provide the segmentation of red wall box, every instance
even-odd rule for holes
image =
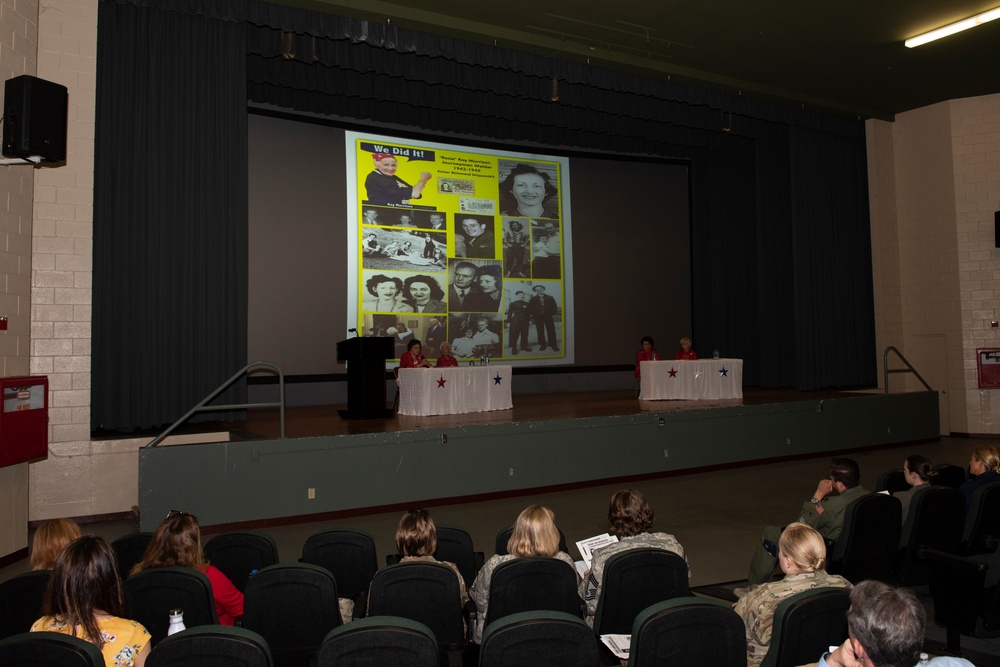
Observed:
[[[976,350],[979,388],[1000,388],[1000,348],[980,348]]]
[[[0,377],[3,405],[0,414],[0,467],[46,457],[47,453],[48,397],[48,376]]]

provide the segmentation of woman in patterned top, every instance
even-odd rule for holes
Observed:
[[[43,616],[32,625],[31,632],[47,631],[56,632],[81,638],[96,645],[102,651],[106,667],[143,667],[150,650],[150,635],[140,623],[124,618],[125,610],[123,591],[113,550],[102,538],[87,534],[71,542],[58,557],[44,597]]]
[[[779,542],[779,564],[786,576],[781,580],[754,587],[735,603],[734,609],[743,618],[746,630],[748,667],[759,667],[769,648],[775,610],[780,602],[798,593],[815,588],[852,588],[851,583],[842,577],[835,575],[828,575],[825,570],[826,546],[821,534],[806,524],[797,522],[788,525],[782,533]]]

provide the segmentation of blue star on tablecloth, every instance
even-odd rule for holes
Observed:
[[[501,383],[502,377],[501,377],[498,372],[494,378],[493,377],[495,385],[500,385]]]

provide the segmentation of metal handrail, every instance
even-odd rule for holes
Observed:
[[[920,375],[899,351],[896,347],[890,346],[885,349],[883,361],[884,379],[884,393],[889,395],[889,373],[912,373],[923,385],[929,391],[934,391],[930,386]],[[907,367],[904,369],[888,369],[888,356],[890,351],[894,352],[898,358]]]
[[[153,440],[145,446],[147,448],[157,446],[177,428],[195,414],[201,412],[223,410],[241,410],[251,408],[269,408],[278,407],[280,412],[280,438],[285,439],[285,390],[283,374],[279,367],[268,362],[258,361],[248,364],[226,381]],[[279,383],[279,400],[275,402],[209,406],[208,404],[238,379],[251,371],[261,369],[273,370],[278,375]]]

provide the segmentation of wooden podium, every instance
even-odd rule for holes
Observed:
[[[372,419],[392,417],[394,412],[386,407],[386,367],[385,360],[395,356],[394,341],[392,337],[353,337],[337,343],[337,362],[346,362],[348,373],[348,409],[338,411],[342,419]]]

